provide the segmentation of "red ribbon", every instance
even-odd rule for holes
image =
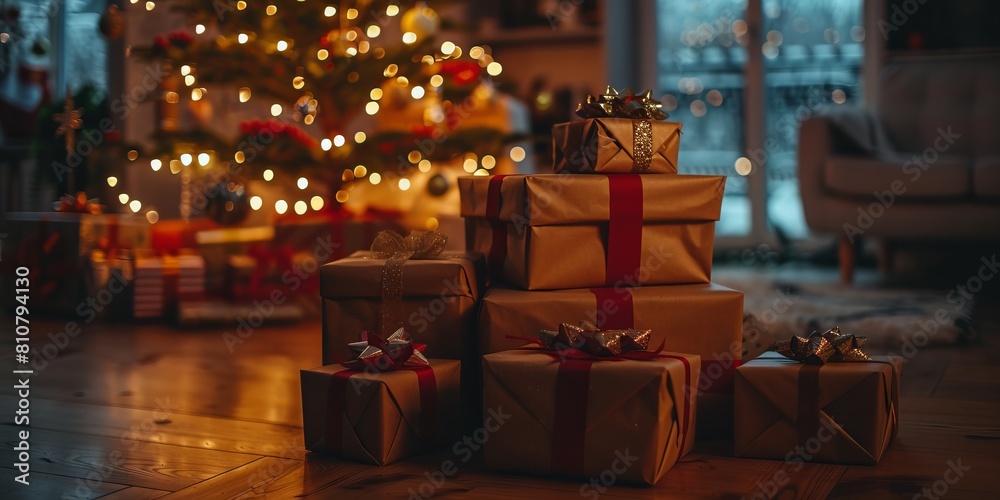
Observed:
[[[634,312],[633,299],[630,288],[618,288],[605,287],[590,289],[596,299],[596,323],[600,328],[605,330],[634,328]],[[732,394],[734,383],[735,370],[741,365],[741,360],[709,360],[703,358],[700,378],[706,382],[699,382],[699,387],[705,386],[703,392],[710,393]],[[708,367],[719,365],[720,369],[712,369]],[[670,349],[677,351],[681,349]]]
[[[580,476],[585,474],[584,463],[586,435],[586,419],[589,399],[590,379],[590,370],[594,363],[601,360],[642,359],[623,356],[616,358],[567,359],[560,361],[557,373],[554,425],[552,431],[551,454],[551,467],[553,471],[565,475]],[[691,370],[689,360],[681,356],[643,351],[637,351],[629,354],[644,352],[655,356],[645,358],[661,357],[680,360],[683,364],[685,373],[683,413],[678,416],[680,427],[680,451],[685,450],[692,396],[694,392],[691,388]],[[545,351],[555,356],[560,355],[551,351]]]
[[[348,389],[353,390],[349,381],[352,376],[363,372],[357,370],[347,369],[332,374],[331,382],[328,389],[327,404],[326,450],[331,453],[341,453],[343,449],[343,440],[346,403],[354,395],[348,394]],[[416,372],[420,402],[420,411],[419,424],[422,441],[426,444],[433,441],[436,429],[437,395],[436,379],[432,368],[427,366],[401,368],[401,369]]]
[[[633,328],[634,318],[633,302],[631,291],[627,288],[606,288],[591,288],[591,292],[596,296],[598,314],[595,322],[600,329],[609,330],[626,329]]]
[[[804,447],[809,439],[817,436],[819,428],[819,417],[820,413],[819,400],[819,365],[804,364],[799,372],[798,385],[798,423],[797,427],[799,444]]]
[[[823,365],[803,364],[799,372],[797,392],[797,436],[799,445],[805,447],[809,440],[817,437],[820,429],[820,416],[821,410],[819,396],[819,372]],[[890,361],[873,360],[866,362],[871,363],[889,364],[892,374],[890,400],[887,409],[893,424],[891,440],[895,438],[898,431],[898,415],[891,405],[898,403],[898,376],[895,368]]]
[[[493,272],[498,273],[502,272],[507,249],[507,227],[505,222],[500,219],[501,191],[502,181],[506,175],[495,175],[490,178],[488,189],[486,211],[486,217],[492,229],[492,240],[490,250],[488,257],[488,261]]]
[[[612,286],[628,277],[636,275],[640,267],[643,218],[643,197],[641,176],[637,174],[618,174],[607,176],[609,183],[609,210],[608,242],[606,260],[606,286]]]
[[[584,471],[584,463],[587,413],[590,383],[590,371],[594,361],[590,360],[571,360],[560,361],[557,375],[555,408],[552,433],[551,456],[553,471],[567,475],[582,475]]]

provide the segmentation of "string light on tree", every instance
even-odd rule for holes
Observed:
[[[185,186],[198,186],[202,178],[233,163],[243,165],[246,177],[278,182],[274,189],[320,190],[297,196],[287,193],[280,199],[256,193],[243,199],[252,211],[273,207],[275,213],[302,213],[322,209],[326,202],[353,203],[378,195],[357,187],[379,186],[388,171],[392,171],[386,189],[409,190],[439,176],[433,190],[444,193],[454,186],[452,174],[440,175],[450,169],[480,175],[487,170],[502,173],[511,165],[496,142],[497,134],[463,136],[462,127],[451,128],[456,105],[497,99],[490,77],[501,75],[503,67],[491,57],[489,47],[473,46],[466,52],[452,40],[432,41],[441,29],[441,19],[428,2],[416,1],[402,7],[394,3],[347,1],[335,6],[301,1],[293,3],[234,1],[225,17],[219,17],[213,6],[194,0],[178,0],[198,23],[187,28],[200,37],[173,33],[158,38],[151,48],[135,50],[151,59],[168,60],[175,86],[161,93],[168,104],[186,104],[194,114],[198,128],[213,121],[210,105],[231,100],[247,104],[255,93],[266,101],[250,108],[264,112],[258,126],[227,145],[197,130],[167,145],[160,157],[146,160],[155,173],[168,164],[170,172],[183,174]],[[206,83],[232,85],[238,92],[207,100]],[[425,155],[411,149],[427,137],[444,140]],[[523,161],[526,155],[521,147],[506,151],[513,162]],[[405,157],[414,169],[395,172],[398,157]],[[233,65],[235,60],[255,61],[250,65]],[[487,152],[480,158],[467,150]],[[293,21],[308,18],[313,22]]]

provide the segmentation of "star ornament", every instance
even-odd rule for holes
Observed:
[[[830,362],[845,362],[872,361],[871,357],[862,349],[866,342],[866,338],[841,333],[839,327],[835,327],[825,332],[814,332],[808,337],[794,336],[791,340],[778,342],[775,347],[776,351],[785,356],[807,364],[816,364],[820,365]]]
[[[84,109],[82,108],[74,109],[74,101],[68,88],[67,91],[64,112],[55,114],[53,120],[59,124],[56,130],[56,136],[66,136],[66,150],[67,154],[71,153],[74,149],[75,135],[74,131],[81,128],[83,124],[82,116]]]
[[[558,331],[540,330],[539,339],[546,349],[559,350],[576,349],[595,356],[608,357],[614,357],[634,351],[647,351],[651,335],[651,330],[620,329],[616,330],[600,330],[596,325],[589,321],[582,321],[579,326],[566,323],[560,324]]]
[[[386,371],[409,367],[428,366],[429,362],[422,352],[427,347],[423,344],[413,343],[403,328],[400,328],[387,338],[383,339],[374,333],[366,331],[361,333],[362,340],[347,345],[357,358],[353,361],[344,364],[350,368],[357,369],[373,368],[378,371]]]

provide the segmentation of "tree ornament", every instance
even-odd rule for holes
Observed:
[[[236,177],[228,181],[222,180],[209,189],[209,193],[215,193],[209,199],[205,209],[205,215],[222,225],[230,226],[242,222],[250,213],[248,190],[245,178]]]
[[[416,42],[418,43],[437,33],[440,26],[440,19],[436,11],[428,6],[425,2],[420,2],[404,13],[400,20],[400,27],[403,32],[413,32],[416,36]]]
[[[434,175],[428,180],[427,187],[427,191],[432,195],[438,197],[442,196],[447,193],[450,187],[450,181],[443,175],[439,173]]]

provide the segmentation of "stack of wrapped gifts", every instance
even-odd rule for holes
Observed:
[[[719,220],[725,177],[677,174],[680,124],[665,122],[659,103],[646,96],[610,90],[587,101],[578,111],[585,119],[553,128],[554,174],[473,176],[458,179],[468,254],[445,252],[447,236],[435,232],[379,233],[371,252],[360,252],[321,267],[320,291],[323,301],[323,367],[301,372],[306,448],[381,465],[434,447],[463,428],[450,419],[462,414],[473,435],[489,434],[482,447],[486,467],[496,471],[593,479],[612,469],[621,482],[653,485],[700,440],[734,437],[734,380],[739,379],[737,402],[763,409],[770,401],[784,408],[798,396],[807,406],[817,402],[811,393],[782,394],[774,391],[793,383],[797,368],[760,361],[743,367],[743,294],[711,282],[715,221]],[[810,422],[792,410],[790,422],[775,411],[744,419],[736,428],[739,454],[772,456],[759,436],[776,436],[793,446],[803,426],[815,431],[824,410],[810,407]],[[894,364],[827,369],[819,379],[847,384],[866,371],[883,375],[870,384],[894,404]],[[895,431],[894,412],[878,414],[862,450],[843,460],[878,458]],[[839,349],[854,348],[837,339]]]
[[[205,261],[200,255],[187,253],[157,256],[146,253],[137,255],[134,262],[134,277],[132,288],[133,318],[158,318],[171,316],[177,308],[187,303],[202,301],[205,296]]]

